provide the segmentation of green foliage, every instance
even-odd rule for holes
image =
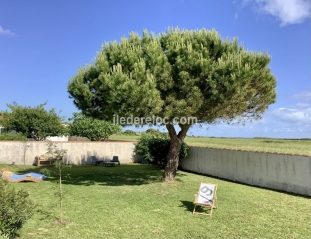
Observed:
[[[47,145],[48,148],[47,153],[48,155],[52,155],[51,157],[56,163],[55,165],[58,169],[61,165],[62,166],[61,169],[66,165],[63,163],[63,159],[67,152],[67,150],[65,149],[59,149],[56,144],[55,144],[52,142],[48,142]]]
[[[124,135],[134,136],[138,135],[137,132],[136,132],[132,130],[125,130],[125,131],[121,133]]]
[[[92,118],[91,117],[87,117],[80,113],[74,113],[73,122],[68,128],[69,134],[72,136],[77,136],[86,137],[92,141],[103,141],[107,139],[110,135],[115,134],[121,132],[122,129],[119,125],[115,125],[109,122]]]
[[[144,133],[140,138],[138,142],[135,147],[135,153],[141,156],[143,161],[148,161],[153,164],[156,164],[165,165],[167,161],[167,156],[169,151],[170,145],[170,140],[167,134],[165,136],[164,134],[156,135],[149,133]],[[183,142],[181,148],[179,156],[181,158],[188,156],[190,148],[187,144]]]
[[[145,133],[150,134],[161,137],[164,136],[162,137],[167,137],[168,135],[168,133],[166,132],[161,132],[152,128],[149,129],[145,131],[147,132]]]
[[[113,120],[114,114],[127,117],[131,115],[147,117],[157,116],[171,120],[175,117],[195,117],[202,122],[214,122],[220,120],[229,121],[238,117],[242,119],[257,119],[267,109],[268,105],[274,103],[276,98],[276,78],[271,74],[269,66],[270,58],[266,53],[258,53],[244,49],[236,40],[221,39],[220,35],[214,30],[210,31],[203,29],[194,31],[174,29],[169,29],[168,31],[159,35],[150,34],[146,31],[140,36],[132,32],[128,38],[122,38],[118,44],[116,41],[104,44],[102,48],[98,53],[94,64],[86,67],[80,68],[76,76],[71,79],[68,85],[68,91],[77,107],[85,114],[103,119]]]
[[[135,147],[134,152],[140,156],[141,156],[142,160],[146,160],[151,162],[153,161],[153,157],[151,154],[149,147],[150,142],[151,142],[154,137],[152,134],[142,134]]]
[[[23,134],[19,133],[15,134],[5,133],[6,134],[1,134],[0,136],[0,140],[7,141],[25,141],[27,140],[27,136],[26,138]]]
[[[14,130],[18,133],[20,133],[27,137],[31,137],[38,141],[39,140],[44,140],[48,136],[60,136],[64,134],[64,128],[61,123],[61,117],[55,113],[55,108],[48,111],[43,107],[47,104],[41,104],[35,107],[27,107],[21,106],[16,103],[12,104],[14,105],[7,104],[11,111],[12,112],[2,112],[3,117],[0,121],[0,124],[8,130]]]
[[[17,191],[12,187],[4,180],[0,179],[0,238],[3,237],[12,238],[17,236],[18,231],[28,219],[30,219],[34,213],[36,206],[33,201],[28,198],[29,196],[28,192],[24,190],[19,190]]]
[[[156,134],[160,132],[152,128],[148,128],[150,129],[146,130],[146,133],[155,134]]]
[[[10,239],[10,237],[8,235],[4,234],[1,235],[0,233],[0,239]]]

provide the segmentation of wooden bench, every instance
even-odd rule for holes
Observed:
[[[56,160],[55,160],[51,154],[42,154],[44,155],[37,156],[35,157],[36,161],[36,165],[39,166],[45,166],[54,165]]]

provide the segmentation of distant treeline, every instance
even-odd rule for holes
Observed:
[[[311,140],[311,138],[277,138],[263,137],[252,137],[255,139],[263,139],[278,140]]]

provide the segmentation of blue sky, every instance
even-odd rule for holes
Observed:
[[[76,74],[79,67],[92,62],[104,42],[118,40],[133,31],[140,33],[145,29],[157,33],[166,31],[168,27],[177,27],[185,29],[215,28],[223,38],[238,37],[239,41],[249,50],[268,52],[273,57],[270,66],[278,81],[277,90],[278,95],[276,104],[270,106],[261,120],[244,125],[236,124],[230,125],[226,124],[195,126],[188,131],[190,135],[226,137],[253,137],[258,136],[267,137],[294,138],[311,137],[311,21],[311,0],[189,0],[134,0],[130,1],[120,0],[108,1],[94,0],[90,1],[72,0],[61,1],[35,0],[30,1],[14,0],[0,0],[0,110],[7,110],[6,103],[16,102],[22,105],[34,106],[47,101],[47,109],[54,108],[67,118],[71,117],[73,112],[78,111],[68,97],[67,85],[71,77]],[[146,126],[137,130],[145,130]]]

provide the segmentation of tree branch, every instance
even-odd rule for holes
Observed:
[[[179,132],[177,137],[181,140],[183,141],[186,136],[186,134],[191,125],[192,124],[179,124],[179,126],[181,129],[181,131]]]
[[[166,124],[166,127],[168,131],[170,138],[172,139],[177,137],[176,131],[174,127],[174,125],[169,123],[170,124]]]

